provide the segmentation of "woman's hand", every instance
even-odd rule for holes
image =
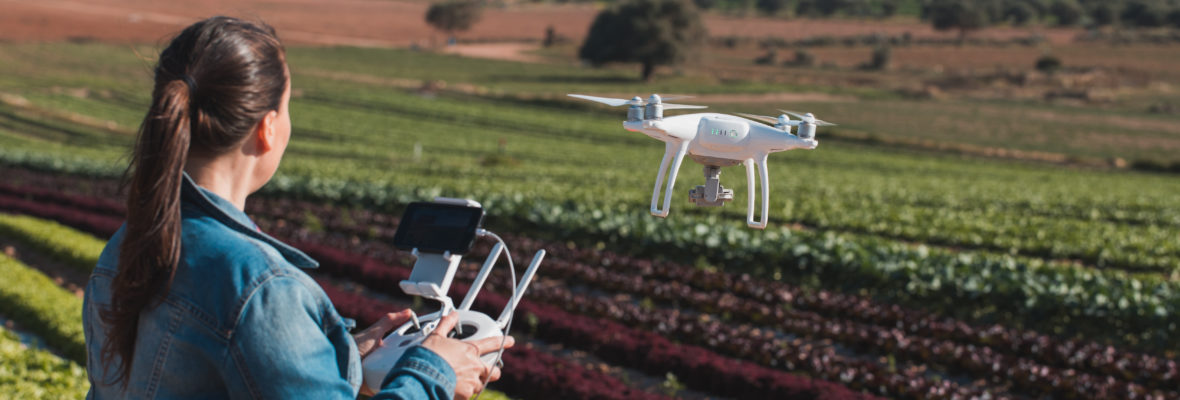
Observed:
[[[407,322],[411,319],[412,312],[408,309],[395,313],[389,313],[374,323],[368,328],[358,334],[353,336],[360,354],[360,358],[363,359],[370,353],[382,344],[382,340],[389,332]]]
[[[482,355],[500,350],[500,344],[505,338],[497,336],[483,339],[473,342],[465,342],[446,337],[458,323],[458,317],[456,313],[451,313],[442,319],[436,329],[425,339],[421,345],[442,357],[453,369],[457,378],[455,393],[456,399],[465,400],[483,390],[483,380],[487,377],[489,382],[498,380],[501,372],[498,367],[488,368],[479,357]],[[512,347],[514,343],[513,337],[507,337],[503,344],[505,349]]]
[[[408,309],[395,313],[388,313],[365,330],[353,336],[360,354],[360,358],[363,359],[368,356],[371,352],[381,346],[384,337],[391,331],[395,329],[411,319],[412,312]],[[374,395],[367,385],[361,385],[360,393],[370,397]]]

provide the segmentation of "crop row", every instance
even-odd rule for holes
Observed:
[[[633,274],[637,271],[646,276],[658,275],[669,279],[684,280],[706,287],[717,288],[739,294],[746,293],[765,301],[789,301],[796,307],[815,310],[826,315],[845,315],[855,319],[891,326],[906,321],[905,327],[910,333],[926,332],[925,336],[954,338],[961,341],[1003,349],[1065,367],[1087,369],[1088,365],[1098,372],[1110,373],[1136,380],[1143,379],[1152,380],[1175,375],[1175,363],[1166,363],[1149,356],[1112,351],[1109,347],[1090,342],[1066,341],[1059,343],[1046,336],[994,326],[986,329],[974,329],[953,321],[941,321],[927,314],[910,312],[895,306],[883,306],[869,302],[865,299],[820,291],[817,296],[831,297],[834,301],[821,301],[815,296],[807,296],[782,283],[744,278],[742,283],[735,285],[731,274],[716,273],[665,263],[654,269],[649,261],[626,258],[615,258],[626,262],[601,262],[595,252],[570,253],[577,250],[561,247],[553,249],[549,251],[566,251],[559,258],[570,259],[579,258],[609,266],[619,273]],[[66,195],[45,190],[29,189],[33,197],[67,203],[83,208],[110,212],[122,210],[119,203]],[[298,204],[283,200],[266,200],[252,210],[302,209],[319,216],[318,219],[337,226],[342,212],[332,207]],[[353,211],[364,215],[349,225],[355,227],[368,227],[369,233],[379,230],[378,236],[388,237],[397,219],[386,215],[364,211]],[[849,306],[825,307],[824,304],[846,304]],[[23,188],[10,188],[9,192],[18,192]],[[718,287],[718,282],[732,282]],[[517,243],[529,239],[513,239]],[[848,310],[857,310],[851,316]],[[1148,371],[1135,371],[1138,367]],[[769,292],[778,295],[768,297]]]
[[[641,275],[661,276],[715,287],[723,281],[722,291],[751,294],[765,302],[786,301],[801,309],[812,309],[825,315],[844,316],[889,327],[898,325],[902,332],[936,338],[951,338],[971,346],[990,347],[1000,352],[1029,357],[1052,366],[1092,371],[1146,384],[1150,387],[1174,388],[1175,362],[1141,354],[1122,352],[1106,346],[1076,341],[1057,341],[1047,336],[993,326],[985,329],[974,329],[967,325],[952,321],[942,321],[927,314],[917,313],[894,306],[881,306],[856,297],[822,292],[809,296],[781,283],[752,280],[746,277],[736,284],[732,275],[705,271],[662,263],[656,269],[648,262],[616,257],[625,262],[594,260],[624,275],[633,275],[638,271]],[[558,252],[552,259],[558,273],[582,282],[590,282],[631,293],[660,297],[668,301],[685,301],[699,297],[694,306],[754,322],[767,318],[766,314],[780,312],[761,305],[737,300],[716,302],[711,299],[730,297],[720,293],[693,293],[675,283],[666,284],[614,278],[610,275],[597,274],[585,264],[569,263],[563,260],[589,257],[585,254],[569,254],[577,251],[563,246],[552,250]],[[394,220],[378,215],[374,219],[383,219],[380,224],[366,224],[372,227],[386,227]],[[515,244],[526,240],[509,237]],[[281,207],[285,210],[306,208]]]
[[[923,305],[943,314],[1014,322],[1124,340],[1164,349],[1180,339],[1170,317],[1180,310],[1180,285],[1155,277],[1133,277],[1119,273],[984,253],[958,253],[863,237],[851,238],[829,234],[783,230],[755,233],[744,227],[710,218],[656,220],[642,212],[597,209],[581,203],[547,204],[539,200],[504,196],[483,200],[490,215],[497,216],[498,228],[586,242],[600,240],[617,249],[638,254],[698,254],[726,266],[726,270],[799,280],[845,291],[864,290],[887,301]],[[332,199],[346,204],[366,198],[367,187],[391,197],[400,191],[382,190],[363,184],[341,186],[320,193],[325,185],[303,186],[293,182],[286,189],[310,199]],[[425,192],[401,191],[397,205],[422,196]]]
[[[894,397],[921,398],[946,398],[951,395],[982,396],[982,389],[961,387],[949,381],[931,381],[916,371],[892,372],[878,365],[830,353],[816,353],[814,346],[777,337],[770,331],[762,331],[748,326],[733,328],[724,323],[701,316],[660,309],[645,308],[626,300],[607,300],[600,296],[585,296],[572,293],[562,286],[540,285],[529,294],[536,301],[560,306],[571,312],[610,318],[625,325],[639,326],[685,341],[708,347],[716,351],[780,368],[807,370],[822,378],[839,380],[853,387],[879,391]],[[951,341],[909,336],[903,330],[830,319],[815,314],[763,307],[741,310],[730,307],[724,311],[730,316],[761,312],[761,319],[774,321],[776,329],[810,337],[833,340],[859,350],[890,354],[928,364],[948,366],[953,372],[976,376],[990,376],[992,380],[1006,380],[1029,394],[1063,396],[1070,398],[1139,397],[1144,398],[1177,398],[1177,394],[1155,391],[1118,379],[1102,378],[1070,369],[1059,369],[1041,365],[1030,360],[998,354],[990,348],[958,344]],[[712,302],[724,304],[730,302],[716,294],[696,295],[670,291],[662,294],[699,306]],[[369,285],[394,291],[402,276],[389,277],[378,273],[362,273]],[[364,270],[403,270],[400,274],[409,274],[405,267],[384,268],[369,266]],[[551,258],[547,267],[562,269],[562,260]],[[582,276],[570,281],[594,281],[596,277]],[[330,251],[319,250],[321,255],[333,258]]]
[[[612,336],[629,331],[634,338],[630,341],[620,341],[614,336],[608,337],[596,336],[591,330],[601,327],[604,322],[580,316],[572,316],[564,312],[525,302],[521,306],[521,312],[527,312],[538,317],[548,333],[545,337],[573,346],[589,346],[597,349],[596,354],[607,353],[606,359],[621,362],[638,362],[653,372],[673,371],[683,378],[706,375],[713,376],[710,380],[691,379],[687,381],[690,387],[708,382],[704,390],[756,398],[764,396],[796,395],[813,390],[820,394],[831,393],[844,393],[853,397],[858,397],[837,385],[826,383],[816,383],[787,374],[718,356],[706,350],[695,347],[675,345],[660,336],[619,326],[611,327]],[[369,275],[353,276],[357,281],[370,282],[376,281],[397,282],[409,275],[407,271],[401,271],[404,276],[381,279],[371,276],[391,273],[391,269],[378,267],[362,267],[366,262],[351,255],[326,248],[308,252],[323,263],[323,269],[331,271],[333,262],[369,271]],[[634,351],[652,346],[667,350],[658,357],[635,359]],[[52,209],[40,212],[44,214],[63,213],[83,213],[52,205],[30,203],[25,206],[39,206]],[[480,307],[492,309],[502,305],[505,301],[492,295],[480,296],[480,302],[491,302]],[[315,249],[313,244],[301,244],[304,250]],[[586,344],[587,337],[596,339]],[[387,290],[397,286],[394,282]],[[459,291],[461,284],[455,284]]]
[[[674,219],[654,219],[634,207],[622,205],[600,206],[577,202],[551,202],[539,197],[490,193],[481,198],[497,228],[582,243],[600,241],[617,250],[642,255],[692,255],[760,276],[795,280],[847,292],[862,291],[889,302],[918,305],[941,314],[976,320],[990,320],[1039,330],[1133,344],[1144,348],[1165,349],[1180,346],[1180,328],[1170,321],[1180,307],[1180,284],[1156,276],[1136,276],[1002,254],[955,252],[869,237],[781,229],[757,232],[716,216],[685,216]],[[278,176],[262,191],[269,196],[311,200],[392,212],[408,202],[443,194],[442,188],[424,186],[411,188],[374,182]],[[59,171],[76,170],[34,157],[40,163],[22,164]]]
[[[93,267],[93,255],[100,254],[105,245],[91,236],[52,222],[26,216],[0,213],[0,238],[8,238],[29,246],[39,253],[48,255],[60,261],[87,272]],[[0,203],[5,202],[4,198],[0,196]]]
[[[47,351],[30,347],[22,343],[18,335],[0,326],[0,365],[4,366],[0,371],[0,391],[5,398],[22,399],[80,399],[85,397],[88,385],[84,369],[76,363],[61,358]]]
[[[0,284],[0,302],[4,303],[2,316],[13,318],[22,326],[35,332],[53,348],[59,351],[65,351],[72,362],[59,359],[51,354],[27,349],[16,355],[9,352],[13,349],[7,341],[8,332],[1,332],[6,336],[0,339],[0,360],[6,368],[0,369],[0,393],[15,398],[81,398],[85,396],[87,380],[84,369],[77,364],[85,361],[84,354],[75,350],[85,348],[82,323],[78,316],[81,312],[81,300],[58,287],[43,274],[17,261],[0,254],[0,274],[13,279]],[[25,235],[12,238],[26,245],[37,242],[53,242],[61,235],[74,240],[66,242],[57,241],[52,247],[35,248],[38,254],[60,259],[81,272],[90,272],[96,264],[100,251],[94,251],[96,244],[101,245],[103,241],[47,220],[41,220],[24,217],[9,218],[7,214],[0,214],[0,223],[19,226]],[[502,392],[488,389],[482,398],[493,400],[509,399]],[[14,304],[7,302],[11,297],[20,300]],[[69,257],[61,257],[56,251],[67,253]]]
[[[395,276],[391,277],[383,275],[380,268],[377,270],[372,270],[365,276],[352,276],[359,281],[374,282],[375,278],[380,278],[382,275],[386,277],[379,281],[385,282],[395,282],[386,286],[386,289],[391,289],[396,287],[396,283],[406,276]],[[315,251],[312,254],[320,258],[327,258],[327,260],[335,260],[342,257],[338,254],[334,254],[329,251],[325,252],[322,248],[320,251]],[[912,378],[911,380],[893,381],[891,386],[898,386],[900,382],[906,382],[912,385]],[[337,304],[337,307],[341,307],[341,309],[349,307],[347,303],[343,304]],[[315,248],[308,244],[301,244],[302,248],[307,249],[310,247]],[[27,228],[29,224],[26,218],[25,224],[20,224]],[[58,209],[58,210],[49,211],[45,214],[49,214],[54,211],[66,211]],[[866,386],[869,387],[881,389],[878,386]],[[46,231],[51,229],[40,229],[40,231]],[[36,225],[32,223],[34,230]],[[384,273],[388,273],[387,269]],[[43,206],[46,204],[39,204]],[[329,263],[328,265],[333,265]]]
[[[1180,376],[1175,361],[1145,354],[1121,351],[1106,345],[1076,340],[1058,340],[1046,335],[994,325],[980,328],[957,321],[893,305],[883,305],[861,297],[821,291],[803,291],[780,282],[751,279],[748,275],[738,276],[663,262],[659,263],[619,256],[609,252],[550,245],[537,241],[505,234],[518,258],[543,247],[551,254],[547,275],[604,289],[650,297],[672,303],[686,304],[701,310],[754,323],[805,318],[799,310],[810,311],[832,318],[844,318],[880,326],[881,330],[898,330],[900,335],[917,335],[943,341],[948,339],[969,346],[984,347],[1020,358],[1029,358],[1053,367],[1086,371],[1171,390],[1180,388],[1176,378]],[[340,214],[348,211],[282,201],[282,206],[264,200],[255,210],[309,210],[331,230],[339,229]],[[365,211],[354,212],[352,225],[392,234],[397,219]],[[381,240],[338,243],[360,254],[383,254],[386,261],[396,261],[395,251]],[[477,258],[485,255],[490,247],[482,242],[471,254]],[[280,229],[291,235],[297,234],[288,225]],[[264,214],[265,218],[284,218],[276,213]],[[779,309],[788,304],[792,309]]]
[[[527,343],[504,352],[505,370],[500,381],[494,385],[522,399],[548,399],[559,398],[582,399],[620,399],[659,400],[667,397],[631,388],[611,376],[599,371],[592,370],[531,348]],[[364,295],[339,288],[327,281],[318,279],[319,283],[338,311],[344,316],[354,318],[362,325],[369,325],[398,307],[394,305],[376,300]]]
[[[79,317],[82,307],[82,300],[67,293],[46,276],[1,253],[0,256],[0,283],[0,309],[5,317],[17,321],[21,326],[40,337],[51,347],[58,350],[69,359],[79,362],[85,361],[85,347],[82,342],[83,332]]]
[[[585,349],[608,361],[641,369],[658,375],[670,371],[685,381],[689,388],[743,398],[784,398],[814,391],[819,395],[829,394],[842,398],[859,398],[859,396],[835,384],[818,382],[744,362],[723,357],[700,347],[676,344],[656,334],[602,319],[570,314],[555,307],[539,304],[526,298],[518,307],[517,315],[530,315],[537,320],[536,326],[538,335],[543,340],[561,343],[571,347]],[[314,243],[295,243],[297,247],[322,263],[320,270],[361,283],[372,290],[393,295],[400,293],[397,283],[409,276],[409,269],[382,264],[372,259]],[[495,293],[482,293],[475,301],[475,308],[489,310],[501,309],[506,302],[505,298]],[[455,282],[450,289],[453,296],[467,292],[468,286],[462,282]]]
[[[822,378],[840,381],[851,387],[884,392],[891,397],[920,398],[982,397],[986,394],[996,398],[1007,398],[995,388],[962,387],[948,380],[939,381],[926,376],[927,372],[911,370],[891,371],[885,366],[830,352],[824,352],[811,345],[775,336],[773,331],[721,321],[702,315],[664,310],[651,310],[632,303],[622,303],[572,294],[567,290],[550,287],[547,293],[534,293],[535,297],[553,304],[561,304],[572,312],[610,317],[620,322],[648,328],[665,335],[712,348],[716,351],[788,369],[805,369]],[[803,336],[832,341],[858,351],[885,354],[931,366],[945,366],[950,372],[994,382],[1014,385],[1013,391],[1035,397],[1092,398],[1180,398],[1175,392],[1155,391],[1123,380],[1049,367],[1028,360],[997,354],[988,347],[963,346],[952,342],[910,336],[899,330],[832,320],[813,315],[811,319],[788,319],[775,326],[783,331]]]

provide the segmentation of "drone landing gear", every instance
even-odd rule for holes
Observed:
[[[721,166],[705,165],[703,168],[703,172],[706,179],[706,184],[702,186],[697,186],[689,191],[689,201],[699,206],[708,207],[715,207],[722,206],[726,203],[733,200],[733,189],[727,189],[720,185],[720,178]]]

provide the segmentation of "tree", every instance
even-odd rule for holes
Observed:
[[[775,15],[788,7],[788,0],[755,0],[755,7],[767,15]]]
[[[1056,0],[1050,5],[1049,12],[1057,19],[1056,23],[1061,26],[1068,26],[1075,25],[1080,22],[1083,16],[1083,8],[1074,0]]]
[[[970,31],[980,29],[990,23],[988,10],[972,0],[933,0],[926,4],[923,14],[925,18],[929,19],[936,30],[942,30],[959,29],[961,40]]]
[[[897,11],[900,6],[901,0],[881,0],[881,15],[884,17],[891,17],[895,15]]]
[[[425,18],[426,22],[437,29],[446,32],[449,36],[453,36],[455,32],[468,30],[480,18],[482,11],[480,4],[473,0],[452,0],[444,2],[432,4],[428,9]]]
[[[1177,7],[1168,13],[1166,19],[1168,23],[1175,27],[1180,28],[1180,7]]]
[[[1094,5],[1089,11],[1090,18],[1095,26],[1107,26],[1113,24],[1115,21],[1116,13],[1113,5],[1103,2]]]
[[[1159,1],[1149,0],[1132,0],[1127,3],[1120,16],[1123,21],[1129,25],[1143,27],[1159,27],[1164,25],[1164,21],[1166,11],[1163,4]]]
[[[848,0],[799,0],[796,5],[796,15],[802,15],[821,16],[828,17],[833,15],[840,10],[850,6],[852,2]]]
[[[695,5],[690,0],[627,0],[598,14],[591,26],[588,34],[579,51],[579,57],[593,65],[600,65],[612,62],[639,62],[642,66],[642,78],[646,81],[650,80],[656,66],[677,64],[686,61],[697,47],[703,42],[707,34]]]
[[[1003,15],[1004,21],[1010,21],[1013,25],[1022,26],[1039,18],[1038,12],[1034,6],[1026,2],[1020,1],[1016,1],[1005,5]]]

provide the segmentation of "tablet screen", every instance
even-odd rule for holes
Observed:
[[[416,248],[421,252],[441,253],[449,251],[453,254],[463,255],[471,249],[476,235],[476,231],[480,226],[484,214],[482,208],[426,202],[416,202],[410,204],[405,211],[394,236],[394,247],[408,251]]]

